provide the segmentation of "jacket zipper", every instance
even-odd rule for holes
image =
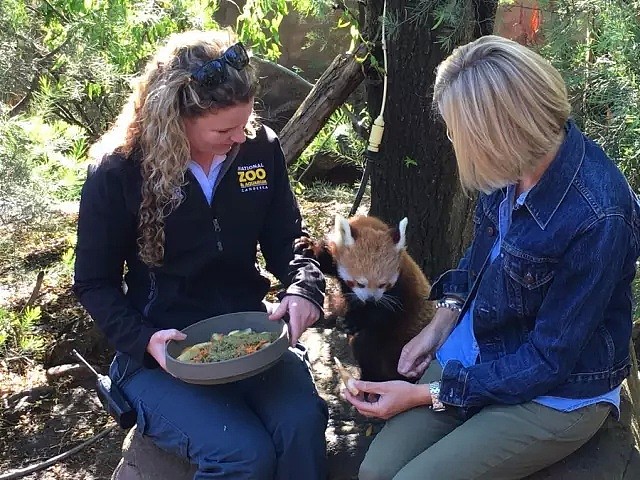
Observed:
[[[217,247],[219,252],[223,252],[223,246],[221,241],[220,236],[221,229],[217,218],[215,217],[214,217],[212,222],[214,226],[214,231],[216,232],[217,242]]]
[[[143,310],[144,317],[148,317],[151,308],[156,301],[158,297],[158,291],[155,273],[154,271],[149,272],[150,285],[149,290],[148,301]]]

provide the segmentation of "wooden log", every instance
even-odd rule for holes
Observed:
[[[64,364],[51,367],[47,369],[46,374],[47,381],[51,383],[63,377],[70,377],[77,381],[78,380],[83,380],[87,378],[93,377],[93,373],[83,365],[76,363],[72,364]]]
[[[337,56],[320,78],[302,104],[280,133],[280,141],[288,164],[296,160],[322,128],[333,112],[345,102],[348,97],[364,79],[364,65],[357,59],[364,57],[366,50],[365,44],[360,44],[352,54],[344,54]]]
[[[279,133],[296,111],[313,88],[313,84],[294,72],[274,62],[254,57],[251,61],[256,64],[259,86],[255,109],[260,122],[270,127]]]

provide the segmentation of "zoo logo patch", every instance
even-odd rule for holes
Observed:
[[[262,163],[245,166],[238,166],[238,170],[237,172],[239,185],[242,192],[261,190],[268,190],[268,185],[267,172]]]

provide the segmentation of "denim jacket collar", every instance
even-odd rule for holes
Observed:
[[[531,190],[527,196],[524,204],[542,230],[546,228],[554,214],[565,197],[583,162],[585,151],[585,146],[582,133],[572,120],[569,120],[565,126],[566,136],[556,156],[537,184]]]

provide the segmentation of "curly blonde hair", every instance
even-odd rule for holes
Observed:
[[[133,92],[114,125],[92,149],[92,157],[105,159],[107,153],[115,153],[140,163],[142,176],[142,199],[139,210],[138,229],[139,258],[149,266],[159,266],[163,264],[165,237],[164,226],[166,217],[179,206],[182,200],[181,188],[185,183],[185,176],[190,158],[190,148],[183,125],[183,118],[192,118],[220,109],[252,101],[257,91],[257,76],[251,64],[239,71],[226,64],[227,80],[214,87],[204,85],[192,78],[192,73],[208,61],[219,57],[237,40],[230,30],[217,31],[188,31],[170,36],[165,44],[148,63],[142,75],[135,80]],[[246,128],[249,137],[255,135],[253,114]]]

